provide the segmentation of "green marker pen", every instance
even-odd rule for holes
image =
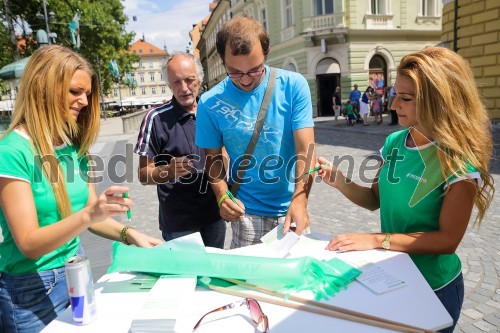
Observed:
[[[131,211],[129,207],[129,211],[128,209],[126,213],[127,215],[128,221],[131,222],[132,218]],[[129,194],[128,192],[124,192],[122,196],[125,198],[129,198]]]
[[[314,172],[318,171],[322,168],[319,166],[314,168],[313,168],[305,172],[304,175],[310,174]],[[329,166],[329,163],[324,163],[323,166]]]
[[[236,202],[235,198],[230,190],[226,190],[226,192],[225,192],[231,200],[234,203],[239,207],[241,208],[237,202]]]

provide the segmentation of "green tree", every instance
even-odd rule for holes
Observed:
[[[69,24],[76,12],[80,13],[80,31],[81,47],[79,52],[87,58],[95,67],[99,66],[101,72],[102,84],[105,92],[109,91],[112,85],[112,77],[108,68],[108,64],[111,59],[117,59],[121,75],[128,72],[133,72],[132,63],[138,61],[139,56],[127,52],[135,34],[126,32],[125,27],[127,19],[123,11],[123,5],[120,0],[46,0],[47,10],[55,13],[55,20],[49,23],[49,30],[57,34],[57,44],[71,47]],[[11,1],[11,12],[15,20],[27,22],[36,36],[36,30],[45,29],[45,22],[36,18],[36,13],[43,12],[42,0],[24,0],[22,1]],[[0,17],[6,11],[2,3]],[[33,46],[29,46],[28,54],[33,53]],[[99,64],[96,63],[99,58]]]

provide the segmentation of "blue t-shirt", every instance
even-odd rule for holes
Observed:
[[[246,171],[237,196],[245,205],[247,213],[262,216],[281,216],[286,214],[295,188],[295,166],[296,158],[293,131],[308,127],[313,127],[311,95],[308,84],[304,77],[298,73],[281,70],[277,70],[276,84],[263,127],[250,164]],[[266,74],[260,85],[251,92],[240,90],[228,77],[201,96],[197,111],[196,144],[204,148],[218,148],[225,146],[230,158],[230,183],[232,183],[239,164],[252,135],[257,117],[269,78],[270,68],[266,65]]]
[[[358,90],[352,90],[349,96],[351,103],[354,103],[359,104],[359,100],[361,96],[361,92]]]

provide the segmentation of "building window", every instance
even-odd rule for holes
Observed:
[[[149,68],[153,68],[153,61],[149,61]]]
[[[434,17],[438,16],[437,0],[420,0],[420,12],[421,16]]]
[[[284,10],[285,16],[284,18],[285,28],[291,27],[293,24],[292,5],[292,0],[284,0]]]
[[[314,12],[316,16],[333,14],[334,12],[334,0],[314,0],[314,4],[315,8],[314,7]]]
[[[263,7],[260,11],[260,16],[261,22],[265,30],[267,30],[267,24],[266,13],[266,9],[264,8]]]
[[[136,96],[136,89],[134,88],[131,89],[131,94],[132,96]]]
[[[156,95],[156,87],[151,87],[151,91],[152,95]]]
[[[161,86],[161,92],[162,94],[166,94],[166,86]]]
[[[155,77],[154,73],[150,73],[150,81],[153,82],[155,81]]]
[[[139,60],[139,68],[143,68],[143,65],[142,60]]]
[[[119,89],[115,88],[113,90],[113,96],[116,97],[118,96],[118,90]]]
[[[164,81],[164,77],[163,73],[160,73],[160,81]]]
[[[383,15],[387,14],[386,7],[386,1],[388,0],[370,0],[371,10],[371,14],[376,15]]]
[[[145,81],[144,74],[139,74],[140,82],[144,83]]]
[[[141,89],[141,93],[142,95],[146,95],[146,88],[144,87],[142,88]]]

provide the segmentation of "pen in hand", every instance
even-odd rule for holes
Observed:
[[[128,221],[131,222],[132,218],[131,212],[130,208],[129,208],[126,213]],[[129,193],[128,192],[124,192],[122,196],[125,198],[128,198],[129,197]]]
[[[310,174],[314,172],[319,171],[321,168],[321,166],[320,166],[313,168],[305,172],[304,171],[304,175]],[[329,163],[324,163],[323,166],[329,166]]]
[[[241,206],[236,202],[235,198],[230,190],[226,190],[226,192],[225,192],[232,202],[236,204],[237,206],[241,208]]]

